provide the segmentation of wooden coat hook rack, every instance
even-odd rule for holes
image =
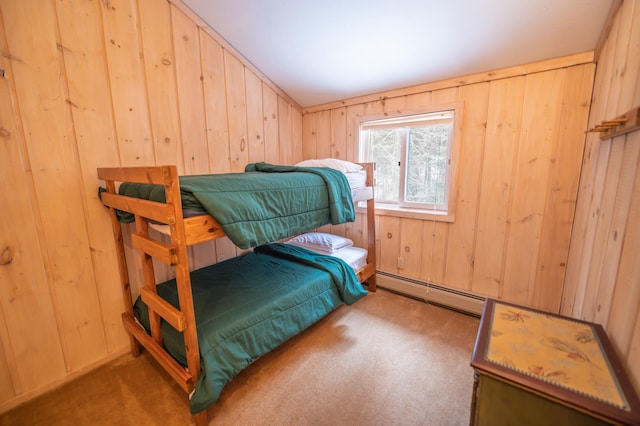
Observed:
[[[640,107],[635,107],[623,115],[610,120],[603,121],[602,123],[589,130],[589,132],[596,132],[600,133],[600,139],[605,140],[628,133],[635,130],[640,129]]]

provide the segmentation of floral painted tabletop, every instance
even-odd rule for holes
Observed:
[[[516,372],[574,392],[624,410],[629,408],[626,400],[610,364],[604,355],[599,338],[588,324],[506,304],[494,303],[491,318],[490,333],[484,356],[485,360]]]

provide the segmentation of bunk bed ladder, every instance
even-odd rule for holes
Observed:
[[[123,324],[130,337],[132,356],[139,356],[141,345],[156,359],[188,395],[192,392],[201,370],[199,348],[196,328],[187,324],[195,324],[195,315],[191,292],[191,284],[186,247],[186,238],[180,199],[179,179],[176,166],[163,166],[160,173],[152,173],[149,168],[130,168],[123,174],[122,169],[110,168],[98,169],[98,177],[106,182],[107,192],[102,194],[102,202],[109,207],[116,244],[118,262],[125,307],[125,311],[122,315]],[[133,302],[122,234],[122,226],[115,213],[118,208],[135,212],[136,231],[132,236],[132,244],[140,251],[145,286],[140,290],[141,297],[148,306],[151,336],[136,321],[133,312]],[[115,183],[123,181],[158,184],[165,187],[166,204],[137,199],[130,199],[125,202],[111,196],[116,193]],[[175,268],[176,279],[180,309],[175,308],[157,295],[153,262],[153,257]],[[162,348],[161,324],[160,317],[177,330],[183,333],[187,364],[186,370]],[[150,238],[148,233],[149,219],[170,225],[171,247]],[[206,425],[208,421],[208,413],[204,410],[193,415],[196,425]]]

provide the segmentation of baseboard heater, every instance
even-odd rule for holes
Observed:
[[[377,270],[376,277],[377,286],[423,300],[428,303],[442,306],[470,314],[480,316],[485,302],[485,298],[474,294],[437,285]]]

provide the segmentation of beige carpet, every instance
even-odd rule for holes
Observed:
[[[474,372],[469,365],[479,319],[379,289],[351,307],[343,306],[307,330],[260,359],[239,375],[226,387],[217,403],[208,409],[211,425],[467,425]],[[127,356],[101,368],[55,391],[0,416],[0,425],[186,425],[192,423],[185,394],[146,354],[136,359]]]

